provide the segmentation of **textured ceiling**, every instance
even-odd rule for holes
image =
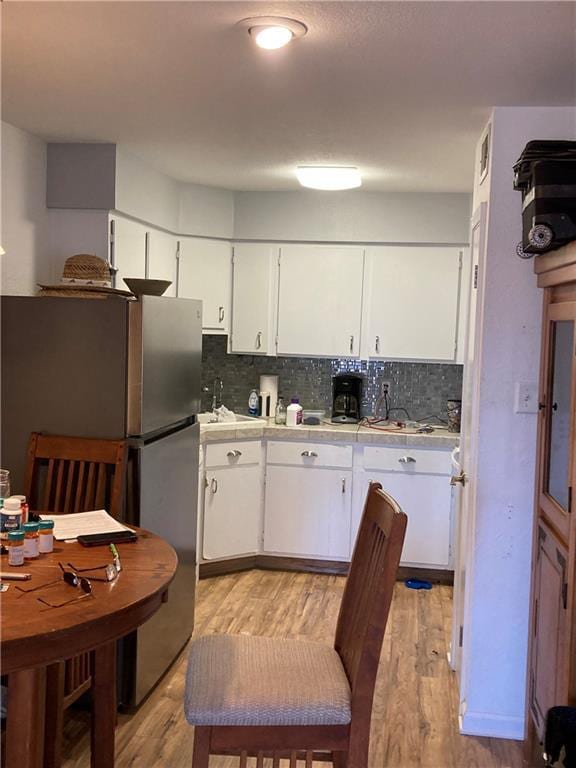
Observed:
[[[567,2],[3,2],[3,119],[50,140],[97,140],[119,142],[162,171],[182,180],[234,189],[297,189],[292,169],[298,164],[324,163],[358,165],[365,177],[365,189],[467,191],[471,188],[474,146],[492,105],[565,105],[576,104],[575,3]],[[236,22],[246,16],[281,14],[305,21],[310,33],[279,51],[258,50]]]

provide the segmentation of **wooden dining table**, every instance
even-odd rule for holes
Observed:
[[[22,567],[9,567],[7,556],[3,555],[0,563],[2,572],[31,573],[31,581],[3,581],[10,586],[1,595],[1,631],[0,650],[3,674],[8,674],[8,703],[6,741],[6,764],[8,768],[41,768],[43,759],[46,681],[46,670],[49,665],[88,651],[92,651],[91,765],[95,768],[111,768],[114,764],[114,732],[116,720],[116,641],[147,621],[168,598],[168,589],[177,569],[177,556],[172,547],[160,537],[135,527],[137,542],[117,545],[122,568],[117,578],[109,582],[91,580],[92,596],[60,607],[48,607],[37,599],[42,596],[57,605],[83,592],[64,581],[24,595],[16,586],[26,589],[48,583],[63,576],[58,563],[72,563],[77,570],[112,563],[112,555],[108,546],[86,548],[75,542],[54,542],[54,552],[26,562]],[[102,575],[96,570],[79,575],[91,576]]]

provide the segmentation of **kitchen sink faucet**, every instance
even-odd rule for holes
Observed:
[[[216,377],[213,382],[212,412],[216,411],[218,404],[218,399],[220,399],[220,404],[222,404],[223,381],[220,377]]]

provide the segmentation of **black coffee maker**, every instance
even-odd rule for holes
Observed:
[[[334,423],[358,423],[361,418],[362,377],[356,375],[344,374],[333,377],[333,397],[332,416],[331,421]]]

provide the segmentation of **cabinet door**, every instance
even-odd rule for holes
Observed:
[[[360,336],[364,251],[357,247],[343,247],[294,245],[281,247],[279,287],[278,330],[278,354],[341,357],[357,357],[360,352]]]
[[[147,235],[147,277],[154,279],[171,280],[171,284],[163,295],[166,296],[176,296],[177,280],[177,259],[176,255],[177,247],[177,240],[173,235],[157,230],[148,230]]]
[[[250,554],[258,551],[260,546],[262,518],[261,510],[262,496],[261,467],[257,465],[239,467],[207,470],[206,475],[203,532],[203,559],[213,559]]]
[[[275,353],[275,323],[277,311],[277,282],[279,247],[266,244],[239,244],[234,246],[233,262],[231,352],[238,353],[270,355]]]
[[[538,530],[538,545],[534,579],[533,633],[530,685],[530,705],[538,731],[542,737],[547,712],[552,706],[568,704],[568,671],[566,667],[567,648],[563,645],[568,642],[567,597],[567,552],[554,537],[550,529],[540,523]]]
[[[540,411],[542,440],[541,445],[539,492],[541,509],[546,517],[566,542],[569,534],[573,482],[576,477],[573,433],[575,420],[576,358],[576,301],[550,305],[547,310],[543,361],[544,369],[540,400],[543,406]]]
[[[451,489],[448,476],[421,474],[401,475],[403,474],[374,471],[355,474],[355,492],[352,534],[352,545],[356,536],[369,484],[372,481],[381,483],[384,491],[390,494],[399,504],[408,517],[408,522],[401,560],[402,565],[416,565],[448,569],[450,560],[451,514]]]
[[[113,230],[112,264],[116,271],[115,276],[114,287],[124,290],[129,290],[124,281],[124,277],[146,278],[146,226],[133,221],[116,216],[111,219]]]
[[[352,472],[348,471],[276,466],[267,466],[264,537],[264,551],[295,556],[348,559],[350,555],[351,484]]]
[[[366,330],[363,351],[368,356],[378,358],[440,360],[455,360],[456,352],[461,256],[461,249],[448,247],[426,247],[382,246],[368,249],[365,291]]]
[[[229,332],[229,318],[231,275],[231,255],[232,251],[230,243],[192,238],[181,238],[180,243],[180,252],[178,276],[178,297],[194,298],[203,300],[203,330]]]

